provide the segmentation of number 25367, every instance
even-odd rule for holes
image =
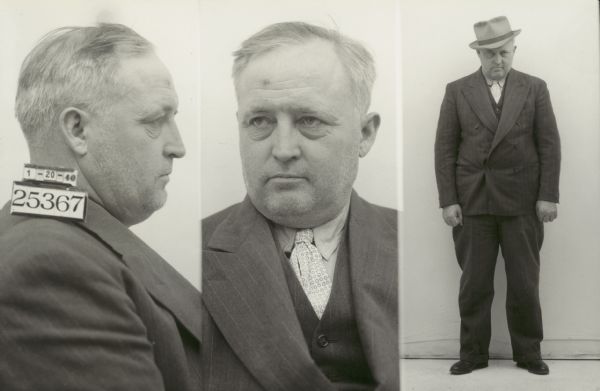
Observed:
[[[87,194],[83,192],[33,186],[26,185],[22,183],[14,182],[11,203],[11,213],[59,217],[80,220],[84,220],[87,203]]]

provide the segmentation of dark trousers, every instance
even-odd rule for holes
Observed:
[[[512,216],[480,215],[463,217],[463,225],[454,227],[453,235],[458,262],[462,270],[460,283],[459,302],[461,321],[460,344],[460,358],[478,363],[487,361],[489,356],[488,350],[491,336],[491,307],[494,294],[493,284],[495,268],[499,247],[504,258],[507,281],[506,312],[513,353],[513,360],[520,362],[540,359],[540,343],[543,339],[542,318],[538,292],[540,263],[539,251],[543,240],[543,225],[533,213],[528,215]]]

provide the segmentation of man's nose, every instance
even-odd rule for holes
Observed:
[[[164,152],[166,156],[174,158],[181,158],[185,155],[186,151],[181,137],[177,126],[174,120],[167,125],[167,129],[165,129],[165,133],[166,139],[165,141]]]
[[[492,60],[496,64],[501,64],[502,60],[502,55],[499,53],[495,53]]]
[[[277,126],[272,136],[273,138],[273,142],[272,155],[279,161],[285,162],[298,157],[300,154],[299,138],[300,136],[290,121],[278,121]]]

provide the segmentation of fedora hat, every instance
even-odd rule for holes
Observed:
[[[473,49],[492,49],[500,47],[513,38],[518,35],[521,31],[520,29],[512,31],[508,19],[504,16],[500,16],[486,21],[481,21],[474,24],[474,29],[477,40],[468,45]]]

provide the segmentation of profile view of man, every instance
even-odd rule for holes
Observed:
[[[451,367],[451,374],[464,374],[488,365],[491,330],[490,312],[494,293],[493,278],[499,247],[504,259],[507,278],[506,311],[514,361],[531,373],[543,375],[550,371],[541,358],[540,345],[543,338],[541,310],[538,291],[540,267],[540,251],[543,239],[543,223],[553,221],[557,216],[557,204],[559,200],[560,139],[546,83],[540,79],[511,68],[516,47],[514,40],[521,30],[512,30],[506,17],[502,16],[474,24],[476,40],[469,45],[478,55],[482,66],[475,73],[448,84],[441,108],[435,145],[435,166],[440,205],[444,221],[452,227],[456,254],[462,273],[460,282],[459,305],[461,320],[460,343],[460,360]]]
[[[16,100],[16,114],[27,141],[32,165],[77,170],[77,190],[86,192],[89,198],[84,221],[67,219],[59,213],[67,209],[65,198],[55,200],[53,186],[42,186],[29,196],[30,215],[11,215],[8,208],[17,204],[14,198],[0,213],[0,390],[200,390],[200,318],[201,304],[199,292],[158,255],[129,230],[129,226],[142,222],[166,202],[166,188],[175,158],[181,158],[186,152],[173,116],[177,113],[178,99],[169,72],[155,54],[152,44],[129,28],[118,24],[102,24],[96,27],[60,28],[46,35],[26,57],[21,69]],[[58,217],[35,215],[43,209],[56,211]]]
[[[368,111],[375,72],[372,57],[362,45],[338,32],[301,22],[286,22],[271,25],[248,38],[234,55],[233,75],[237,97],[240,149],[247,197],[241,202],[203,220],[203,364],[205,390],[398,390],[397,212],[373,205],[360,198],[352,188],[357,172],[359,159],[367,154],[374,142],[380,121],[379,115]]]

